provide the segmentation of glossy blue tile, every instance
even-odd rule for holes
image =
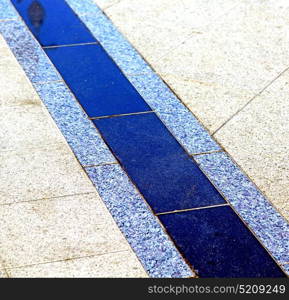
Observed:
[[[111,59],[100,45],[84,45],[80,46],[54,48],[44,49],[84,109],[90,117],[95,117],[112,115],[145,111],[150,111],[149,107]]]
[[[42,46],[48,46],[63,45],[81,43],[96,42],[95,38],[94,38],[86,27],[64,0],[12,0],[12,2],[19,13],[31,31]]]
[[[152,208],[157,213],[223,203],[226,202],[193,161],[169,132],[154,113],[143,114],[93,120],[95,124],[108,144],[138,188]]]
[[[262,277],[286,277],[283,272],[253,235],[229,206],[220,207],[190,211],[159,216],[161,221],[183,255],[199,273],[200,277]]]

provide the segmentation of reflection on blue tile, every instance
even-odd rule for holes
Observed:
[[[0,20],[9,19],[14,19],[18,18],[18,14],[17,13],[11,4],[9,0],[0,0]]]
[[[169,211],[217,204],[226,202],[222,197],[178,143],[161,122],[154,113],[142,114],[94,120],[94,122],[100,131],[110,147],[154,211],[158,213]]]
[[[201,167],[211,180],[238,212],[243,219],[250,227],[270,251],[278,262],[285,262],[289,261],[289,224],[275,209],[256,187],[242,172],[230,158],[224,153],[212,153],[214,154],[199,155],[194,158],[199,163]]]
[[[124,172],[119,165],[107,165],[93,168],[87,168],[86,170],[93,183],[95,184],[102,199],[105,203],[117,224],[125,236],[144,267],[152,277],[187,277],[195,275],[184,261],[154,216]]]
[[[184,256],[198,272],[201,277],[262,277],[286,277],[283,272],[253,235],[229,206],[220,207],[190,211],[180,213],[161,215],[160,219],[180,250]]]
[[[151,71],[149,66],[147,64],[138,53],[131,45],[114,26],[111,22],[103,13],[99,13],[91,14],[91,13],[86,15],[80,16],[80,17],[89,29],[96,39],[100,42],[112,59],[116,62],[119,67],[127,76],[129,79],[131,74],[141,74],[146,73]]]
[[[29,79],[33,82],[44,82],[57,80],[61,79],[57,72],[43,51],[34,38],[21,21],[8,21],[6,22],[0,22],[0,32],[4,37],[12,51],[24,70]]]
[[[73,44],[79,43],[96,42],[96,41],[86,27],[67,4],[65,1],[53,0],[25,0],[27,1],[12,0],[12,2],[33,34],[42,46],[49,46]]]
[[[106,116],[111,115],[138,112],[149,111],[150,109],[137,92],[121,72],[116,65],[106,53],[100,45],[84,45],[79,46],[44,49],[58,70],[85,110],[90,117]]]
[[[56,82],[54,83],[42,84],[36,85],[36,89],[62,133],[78,159],[82,165],[96,165],[111,162],[115,162],[115,159],[101,138],[90,120],[89,121],[74,97],[63,83]]]

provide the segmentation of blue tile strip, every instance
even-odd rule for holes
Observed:
[[[149,203],[150,197],[155,191],[154,184],[161,183],[161,175],[165,175],[168,169],[169,179],[174,173],[174,184],[176,188],[185,183],[185,193],[195,197],[199,191],[203,192],[207,189],[215,189],[206,178],[203,183],[197,182],[204,177],[192,159],[190,163],[196,168],[190,173],[182,174],[181,170],[187,170],[188,153],[194,154],[221,150],[220,148],[198,122],[173,94],[108,20],[90,0],[69,0],[68,2],[90,30],[93,35],[126,76],[130,82],[123,80],[119,86],[132,88],[130,83],[137,89],[140,95],[156,113],[187,152],[185,153],[163,125],[156,125],[158,119],[154,113],[104,119],[99,119],[94,121],[122,165],[128,172]],[[253,277],[282,277],[281,270],[229,206],[164,214],[159,216],[179,248],[192,265],[198,267],[201,276],[208,277],[248,276]],[[173,277],[190,276],[194,274],[188,268],[162,230],[157,221],[118,165],[87,168],[88,173],[100,192],[111,212],[143,264],[153,277]],[[0,22],[0,29],[14,53],[26,72],[35,71],[29,76],[41,95],[38,83],[62,79],[51,65],[35,41],[20,22],[6,22]],[[37,14],[37,5],[30,9],[28,26],[42,27],[43,9],[49,2],[41,0],[42,5],[40,10],[41,14]],[[32,45],[31,50],[32,59],[27,66],[23,60],[26,54],[22,53],[16,38],[22,36]],[[144,219],[138,235],[132,235],[131,227],[124,224],[124,220],[129,220],[136,231],[137,220],[132,217],[142,210],[149,213]],[[71,11],[68,15],[75,26],[75,30],[69,43],[73,43],[83,36],[77,32],[87,30]],[[72,135],[67,134],[66,137],[72,148],[81,148],[80,138],[82,125],[75,142]],[[34,34],[44,46],[47,41],[51,46],[51,37],[50,32],[43,35],[33,29]],[[55,114],[54,118],[63,132],[69,131],[69,118],[62,125],[60,112],[59,117]],[[134,122],[125,121],[125,132],[118,131],[118,137],[109,127],[118,128],[120,120],[134,120]],[[279,262],[283,249],[288,252],[288,247],[279,240],[278,253],[272,254]],[[247,214],[248,220],[234,207],[233,200],[228,198],[234,208],[251,229],[254,218]],[[147,170],[158,182],[143,180],[138,172]],[[198,161],[202,169],[217,187],[218,179],[214,180],[215,173],[210,174],[205,165]],[[233,251],[225,254],[231,263],[227,268],[224,250],[243,248],[242,254]],[[118,198],[133,200],[134,205],[129,201],[125,211],[119,203]],[[156,237],[152,232],[161,234],[163,247],[156,248]],[[286,234],[284,224],[288,224],[279,216],[279,230]],[[272,252],[270,247],[277,245],[268,236],[266,247]],[[205,192],[210,205],[224,202],[214,202],[214,197],[208,197],[209,193]],[[195,236],[195,241],[190,236],[190,232],[196,233],[200,229],[204,234]],[[206,221],[201,229],[195,226],[202,221],[202,215]],[[55,44],[60,46],[63,41],[60,33]],[[137,157],[137,152],[129,152],[137,146],[142,156]],[[118,81],[109,77],[102,85]],[[60,0],[53,5],[68,8]],[[55,62],[57,67],[63,63],[60,56]],[[43,69],[38,73],[37,64],[40,60]],[[219,184],[219,191],[226,197],[224,188]],[[275,218],[278,213],[268,203]],[[47,66],[48,72],[46,80],[43,65]],[[151,222],[145,233],[145,222]],[[69,84],[72,91],[77,81]],[[85,160],[87,154],[83,151],[81,159]],[[53,102],[47,101],[53,112]],[[132,94],[120,93],[123,98]],[[101,140],[96,132],[97,139],[96,146]],[[187,124],[184,131],[182,124],[185,120]],[[8,31],[17,28],[14,35]],[[195,182],[191,182],[190,176],[195,176]],[[58,76],[54,80],[49,72]],[[140,139],[144,140],[144,145],[139,145]],[[268,228],[270,234],[274,221]],[[199,190],[198,184],[203,185],[203,190]],[[214,239],[208,240],[213,231]],[[55,14],[61,12],[53,7]],[[245,181],[240,180],[240,186],[244,185]],[[179,225],[188,223],[188,228]],[[198,208],[196,202],[191,208]],[[74,113],[73,108],[70,116],[73,118]],[[200,160],[202,154],[194,158]],[[77,49],[85,46],[73,46]],[[215,215],[218,210],[224,212]],[[236,228],[233,232],[227,228]],[[25,19],[27,10],[23,11]],[[119,180],[125,183],[124,188]],[[135,194],[132,198],[130,190]],[[198,266],[199,260],[204,262]],[[89,36],[89,31],[83,35]],[[74,91],[79,101],[79,95]],[[63,107],[63,113],[65,104],[57,107]],[[141,128],[135,125],[141,123]],[[134,129],[139,133],[134,135]],[[212,269],[207,269],[211,263]],[[143,111],[137,108],[136,112]],[[257,235],[263,234],[260,230]],[[218,194],[219,200],[223,198]],[[207,254],[200,253],[198,249]],[[246,264],[251,267],[244,268]],[[65,79],[69,81],[69,75]],[[95,106],[95,100],[91,102]],[[126,155],[126,151],[132,155]],[[222,217],[226,221],[221,222]],[[152,228],[158,228],[157,232]],[[86,109],[90,109],[89,104]],[[163,139],[163,143],[158,142]],[[142,170],[137,169],[141,166]]]

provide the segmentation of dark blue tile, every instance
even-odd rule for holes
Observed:
[[[115,63],[111,59],[100,45],[84,45],[78,46],[54,48],[44,49],[84,109],[90,117],[106,116],[111,115],[137,112],[142,111],[147,111],[151,110],[138,93],[122,73]]]
[[[65,1],[61,0],[12,0],[12,2],[20,14],[31,31],[42,46],[49,46],[82,43],[93,42],[97,42],[90,32],[66,3]]]
[[[94,122],[108,144],[138,188],[152,208],[156,213],[223,203],[225,201],[194,162],[191,159],[174,138],[154,113],[153,113],[94,120]]]
[[[197,210],[164,215],[160,215],[159,218],[183,255],[198,272],[201,277],[281,277],[285,276],[279,267],[231,208],[229,206]]]

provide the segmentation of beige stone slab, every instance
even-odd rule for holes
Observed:
[[[5,268],[9,268],[74,258],[130,249],[126,241],[120,231],[112,220],[107,211],[100,205],[98,195],[94,192],[93,194],[77,195],[53,199],[25,202],[0,206],[0,224],[1,232],[0,239],[1,259]]]
[[[199,34],[195,34],[182,45],[161,59],[152,64],[155,68],[192,111],[212,133],[217,129],[256,94],[260,91],[288,66],[288,55],[289,51],[288,34],[289,24],[288,17],[289,9],[280,8],[275,0],[275,5],[266,1],[242,1],[238,6],[231,9],[229,13],[225,15]]]
[[[185,40],[193,31],[199,34],[200,28],[211,23],[221,15],[229,11],[233,6],[237,4],[235,0],[214,0],[216,1],[198,0],[194,1],[188,0],[157,0],[159,1],[151,0],[142,1],[136,0],[124,0],[105,10],[106,14],[110,17],[113,22],[119,29],[125,35],[150,63],[157,61],[162,56]]]
[[[223,127],[215,135],[217,139],[225,148],[271,201],[288,219],[289,201],[289,166],[288,162],[289,144],[289,116],[288,112],[289,104],[289,72],[287,71],[260,95],[255,99],[242,111],[238,114]]]
[[[51,277],[86,278],[90,277],[94,278],[98,277],[115,278],[124,278],[147,277],[147,275],[143,269],[143,268],[135,256],[131,251],[124,251],[113,253],[85,258],[75,259],[67,261],[44,264],[21,268],[9,269],[8,272],[11,277],[29,278],[34,277],[47,278]]]
[[[33,104],[40,104],[40,100],[37,95],[22,69],[6,43],[2,36],[0,34],[0,99],[0,107],[4,105],[10,105]]]
[[[63,144],[65,143],[63,138],[56,127],[52,122],[51,118],[47,117],[47,116],[42,105],[34,104],[36,105],[28,105],[8,106],[0,107],[0,151],[6,151],[44,147],[55,144]]]
[[[35,149],[32,151],[6,152],[0,152],[0,204],[17,202],[68,195],[81,193],[94,192],[95,188],[89,180],[77,161],[66,145],[55,145],[57,146],[41,149]]]

